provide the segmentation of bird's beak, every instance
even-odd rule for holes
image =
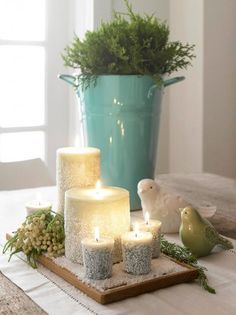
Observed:
[[[179,208],[180,213],[182,214],[182,211],[185,209],[183,208]]]

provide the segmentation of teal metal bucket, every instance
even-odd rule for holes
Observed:
[[[68,75],[60,75],[59,77],[69,83],[77,87],[76,92],[80,99],[80,106],[85,144],[88,146],[96,147],[101,150],[101,167],[102,181],[105,185],[109,185],[123,187],[129,190],[131,199],[131,210],[140,209],[141,207],[140,200],[137,194],[137,185],[140,180],[144,178],[153,178],[155,169],[159,128],[160,123],[161,105],[164,87],[171,84],[178,82],[184,79],[183,77],[178,77],[164,81],[164,86],[159,89],[151,76],[125,75],[103,75],[99,76],[95,86],[90,86],[84,90],[80,87],[76,86],[76,77]]]

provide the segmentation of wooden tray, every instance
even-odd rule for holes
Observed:
[[[168,257],[170,260],[186,268],[185,270],[165,275],[159,276],[155,278],[143,281],[138,283],[125,285],[101,291],[83,282],[73,273],[69,270],[57,264],[56,264],[54,260],[45,256],[41,256],[36,260],[45,267],[62,278],[69,283],[99,303],[104,304],[108,304],[117,301],[132,297],[145,293],[177,284],[192,281],[197,278],[198,274],[197,269]],[[11,235],[7,235],[7,239],[9,239]]]

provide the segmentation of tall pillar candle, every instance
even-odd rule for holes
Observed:
[[[75,188],[66,192],[65,197],[65,254],[67,258],[74,262],[83,263],[81,241],[85,238],[92,238],[94,229],[95,226],[99,226],[100,232],[102,238],[114,238],[113,262],[120,262],[122,259],[121,236],[124,233],[130,230],[130,217],[129,192],[123,188],[115,187],[103,187],[99,189],[93,188]]]
[[[57,149],[57,178],[58,200],[57,211],[62,214],[64,213],[64,208],[65,192],[70,189],[74,187],[81,187],[94,186],[100,177],[100,150],[96,148],[86,147],[87,148],[68,147]]]

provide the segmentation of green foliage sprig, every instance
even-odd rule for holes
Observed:
[[[22,252],[26,255],[28,263],[34,268],[37,268],[36,261],[37,257],[38,257],[44,253],[48,253],[49,256],[54,257],[64,254],[64,241],[65,237],[64,228],[64,220],[63,216],[59,214],[52,211],[44,210],[39,210],[30,215],[26,217],[26,219],[14,234],[14,236],[7,241],[3,249],[3,253],[5,253],[9,250],[11,253],[9,259],[10,260],[13,255],[19,252]]]
[[[167,241],[162,235],[161,240],[161,251],[165,254],[177,260],[178,261],[183,262],[187,264],[192,266],[198,270],[198,280],[200,284],[203,288],[209,292],[214,294],[216,293],[215,289],[209,286],[207,277],[205,273],[206,269],[206,268],[199,265],[197,259],[187,248],[183,247],[180,246],[174,243]]]
[[[185,69],[191,64],[191,60],[195,57],[193,53],[194,45],[184,44],[179,41],[169,41],[169,28],[165,22],[161,22],[153,15],[146,15],[142,16],[133,12],[132,8],[128,0],[124,0],[128,13],[124,13],[114,12],[112,21],[107,23],[103,22],[98,30],[94,31],[87,31],[83,41],[76,36],[71,44],[66,47],[63,55],[62,55],[65,65],[74,68],[80,68],[81,74],[78,78],[78,83],[85,87],[89,86],[95,80],[98,75],[107,74],[125,74],[150,75],[160,83],[164,74],[170,74],[175,71],[181,69]]]

